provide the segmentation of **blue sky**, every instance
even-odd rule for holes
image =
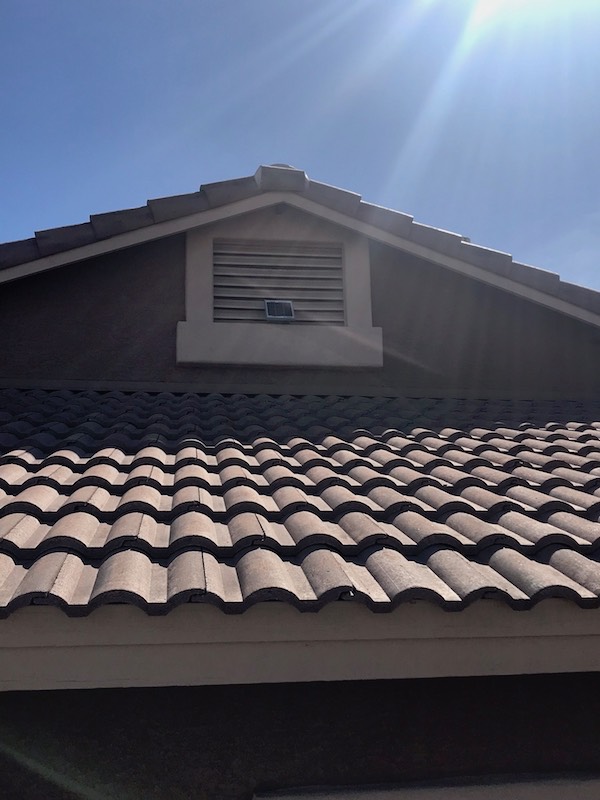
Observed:
[[[600,289],[600,47],[600,1],[594,0],[114,0],[0,0],[0,241],[25,238],[42,229],[84,221],[90,214],[141,205],[149,198],[197,190],[199,184],[252,174],[260,163],[286,162],[306,170],[310,177],[361,193],[365,199],[413,214],[418,221],[462,233],[478,243],[512,253],[516,259],[559,272],[563,278]]]

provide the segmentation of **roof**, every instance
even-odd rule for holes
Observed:
[[[139,232],[149,237],[169,235],[164,223],[177,220],[191,220],[242,201],[285,194],[290,198],[302,198],[317,207],[335,212],[356,225],[366,225],[399,238],[406,243],[473,267],[503,285],[509,282],[595,314],[600,314],[600,293],[561,280],[557,274],[516,262],[508,254],[474,244],[465,236],[418,223],[409,215],[363,201],[359,194],[309,179],[304,171],[285,165],[260,166],[255,175],[203,185],[198,192],[148,200],[146,206],[93,215],[85,223],[39,231],[32,238],[0,244],[0,282],[20,276],[22,272],[14,269],[23,265],[36,265],[39,269],[58,266],[57,254],[73,260],[80,260],[96,253],[91,246],[102,244],[119,248],[132,245],[124,234]]]
[[[583,607],[600,606],[600,403],[245,395],[215,395],[1,389],[0,393],[0,614],[31,604],[55,604],[76,617],[108,603],[130,603],[158,615],[184,603],[209,603],[235,614],[262,600],[278,600],[309,612],[339,600],[365,604],[374,611],[387,611],[404,602],[420,599],[457,611],[483,598],[494,598],[515,609],[526,609],[547,597],[561,597]]]

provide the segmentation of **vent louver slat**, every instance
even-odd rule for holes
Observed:
[[[341,244],[245,240],[215,240],[213,247],[213,284],[214,290],[213,309],[215,321],[241,321],[266,322],[264,300],[278,299],[292,301],[294,310],[293,324],[316,324],[344,325],[344,307],[342,253]]]

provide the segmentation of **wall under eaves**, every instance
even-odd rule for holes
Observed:
[[[364,786],[434,780],[443,785],[468,777],[484,786],[494,777],[529,776],[599,775],[600,761],[597,732],[600,709],[600,677],[597,672],[568,674],[413,680],[323,682],[290,684],[4,693],[0,697],[0,797],[23,800],[92,800],[158,798],[173,800],[251,800],[256,792],[304,786]],[[485,797],[474,790],[468,797]]]
[[[600,330],[540,305],[391,248],[372,243],[371,252],[373,322],[384,329],[385,369],[394,385],[402,384],[409,365],[423,369],[414,388],[423,393],[480,396],[525,397],[547,396],[568,397],[595,396],[599,388]]]
[[[335,369],[177,366],[176,359],[176,324],[185,318],[185,235],[179,235],[49,271],[0,286],[0,385],[15,386],[168,389],[172,390],[313,393],[533,397],[589,397],[600,391],[600,330],[565,316],[379,243],[371,245],[373,324],[384,329],[384,365],[382,369]]]

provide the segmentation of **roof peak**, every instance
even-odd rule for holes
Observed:
[[[38,272],[45,268],[41,262],[45,258],[77,250],[81,252],[81,259],[88,256],[83,249],[120,235],[152,228],[156,225],[188,217],[244,200],[248,201],[268,193],[289,193],[291,202],[309,201],[330,212],[343,215],[348,225],[369,226],[375,231],[381,231],[415,247],[424,247],[443,258],[461,262],[524,287],[541,292],[577,309],[576,318],[589,314],[600,315],[600,292],[561,281],[557,274],[516,262],[507,254],[471,243],[467,237],[415,222],[410,215],[363,201],[359,194],[310,179],[304,170],[280,162],[268,165],[260,165],[254,175],[201,185],[198,191],[187,194],[151,199],[143,207],[92,215],[89,222],[36,232],[35,237],[21,241],[0,244],[0,283],[20,277],[20,269],[37,261]],[[594,318],[592,324],[600,325]]]

